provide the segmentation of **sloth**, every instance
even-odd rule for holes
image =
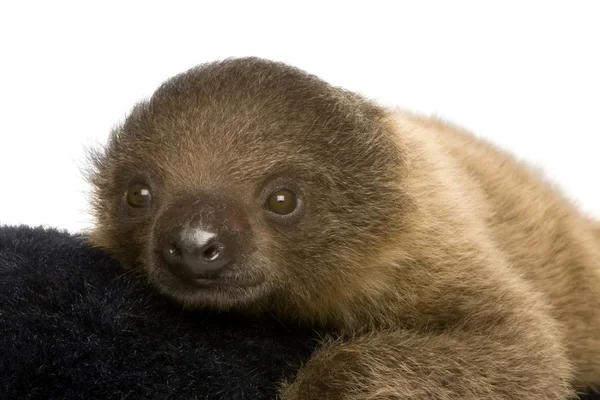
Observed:
[[[330,84],[304,70],[276,61],[251,57],[225,59],[200,65],[166,80],[150,97],[136,104],[123,122],[113,130],[106,145],[90,152],[91,205],[95,222],[88,236],[94,245],[105,249],[127,267],[142,274],[156,289],[181,307],[239,311],[255,317],[268,312],[283,320],[330,328],[331,332],[293,379],[281,383],[279,395],[285,400],[345,399],[567,399],[600,383],[600,235],[597,221],[585,215],[535,168],[468,131],[441,120],[382,105],[360,94]]]

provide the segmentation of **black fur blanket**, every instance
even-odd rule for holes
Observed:
[[[292,377],[299,366],[310,354],[316,343],[317,334],[271,319],[256,321],[233,315],[183,312],[155,293],[139,279],[125,272],[119,265],[99,250],[90,248],[81,237],[54,230],[23,227],[1,227],[0,232],[0,399],[253,399],[274,399],[277,382],[286,377]]]
[[[217,315],[183,312],[158,296],[139,279],[124,272],[120,266],[99,250],[90,248],[80,237],[52,230],[0,227],[0,399],[274,399],[277,381],[294,374],[302,360],[309,356],[315,343],[309,332],[281,324],[274,320],[250,321],[239,316]]]

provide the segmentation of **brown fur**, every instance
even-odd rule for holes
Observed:
[[[283,399],[568,399],[578,390],[600,383],[600,231],[596,222],[586,218],[536,172],[507,153],[450,124],[396,110],[387,110],[357,95],[328,85],[315,77],[282,64],[251,58],[229,60],[200,66],[166,81],[149,100],[138,104],[122,126],[116,128],[106,149],[94,154],[90,179],[95,188],[93,203],[97,224],[90,236],[95,244],[107,248],[127,265],[144,273],[158,289],[186,307],[236,308],[252,313],[267,311],[288,319],[333,326],[340,336],[324,343],[293,381],[282,386]],[[250,287],[232,285],[206,291],[181,285],[154,256],[157,234],[173,221],[172,214],[184,209],[190,219],[202,211],[197,199],[208,197],[225,201],[245,214],[253,237],[245,257],[231,268],[230,279],[261,281]],[[298,188],[304,203],[304,214],[295,221],[275,221],[266,217],[260,192],[275,180]],[[122,199],[129,184],[142,180],[152,188],[153,202],[149,209],[129,209]]]

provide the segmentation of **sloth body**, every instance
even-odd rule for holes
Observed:
[[[450,124],[398,110],[388,110],[355,94],[330,86],[316,77],[280,63],[250,58],[228,60],[199,66],[165,82],[149,100],[137,104],[122,126],[116,128],[106,148],[94,154],[90,179],[95,189],[93,203],[97,224],[90,237],[93,243],[109,250],[126,265],[144,273],[159,290],[184,306],[275,313],[279,318],[332,327],[340,335],[324,342],[293,380],[282,385],[282,399],[568,399],[577,391],[600,384],[600,241],[598,223],[586,217],[530,167],[492,145]],[[204,262],[185,258],[188,245],[203,249],[218,238]],[[291,207],[278,209],[278,201],[285,199]]]

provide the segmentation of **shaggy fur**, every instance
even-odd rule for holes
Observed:
[[[382,107],[358,95],[331,86],[316,77],[289,66],[255,58],[226,60],[196,67],[165,82],[149,100],[138,103],[122,126],[115,129],[106,148],[94,154],[90,179],[95,188],[93,202],[97,223],[90,239],[107,249],[134,271],[143,272],[160,291],[186,307],[235,309],[255,316],[269,311],[283,320],[330,326],[338,332],[337,338],[322,345],[294,379],[281,387],[283,400],[344,399],[568,399],[579,389],[600,384],[600,246],[596,227],[536,172],[510,155],[456,127],[440,121]],[[242,231],[248,239],[220,281],[202,289],[181,281],[158,255],[157,246],[162,235],[187,223],[214,227],[217,213],[227,216],[221,222],[225,231]],[[283,219],[264,210],[266,196],[281,188],[297,192],[302,210]],[[123,199],[129,185],[140,182],[150,187],[153,202],[146,208],[130,208]]]
[[[137,399],[210,399],[237,400],[274,399],[278,381],[295,373],[301,361],[309,356],[316,342],[311,332],[270,319],[255,321],[232,315],[184,312],[174,307],[132,274],[125,274],[123,268],[102,251],[90,247],[82,238],[53,230],[1,227],[0,232],[0,400],[48,399],[57,400],[91,399],[106,400]]]

